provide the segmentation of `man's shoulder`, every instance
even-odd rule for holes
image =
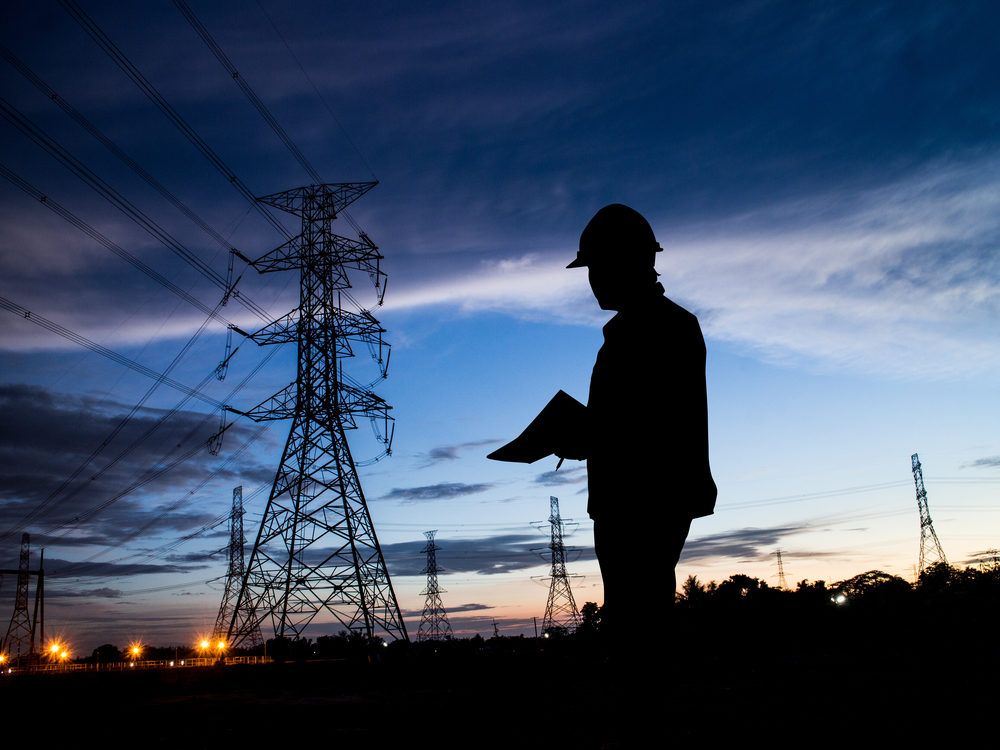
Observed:
[[[667,324],[674,327],[700,331],[700,327],[697,316],[692,313],[666,296],[663,296],[658,299],[657,309],[659,314]]]
[[[658,340],[665,337],[671,340],[703,340],[698,318],[693,314],[661,293],[645,300],[643,304],[628,309],[619,313],[604,326],[605,341],[622,341],[638,338],[648,342]]]

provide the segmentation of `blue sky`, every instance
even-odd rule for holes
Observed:
[[[1000,155],[994,141],[1000,118],[995,8],[987,3],[715,3],[506,3],[367,4],[363,7],[191,2],[192,9],[326,181],[381,181],[349,211],[384,251],[390,287],[378,315],[394,348],[389,379],[378,385],[397,419],[393,456],[362,469],[362,480],[402,607],[415,629],[421,607],[423,530],[437,529],[444,601],[458,632],[528,632],[545,605],[544,526],[550,494],[576,522],[570,563],[578,602],[602,598],[579,464],[498,465],[484,455],[517,432],[560,387],[583,400],[606,315],[592,301],[584,273],[565,270],[586,220],[607,202],[623,202],[646,214],[665,250],[656,261],[668,295],[698,315],[707,339],[711,452],[720,498],[716,516],[695,522],[677,573],[707,580],[740,571],[778,583],[774,551],[781,548],[787,578],[838,580],[875,567],[912,578],[920,538],[909,456],[920,452],[935,526],[950,560],[967,565],[998,544],[997,323],[1000,306]],[[234,485],[243,484],[252,538],[288,426],[236,423],[216,458],[201,450],[146,484],[136,480],[198,447],[219,425],[212,408],[161,385],[92,464],[86,460],[149,389],[151,381],[9,312],[0,311],[0,396],[4,403],[0,495],[6,564],[14,566],[21,529],[46,549],[48,627],[63,631],[85,651],[105,639],[187,642],[214,623],[224,570],[225,515]],[[0,179],[0,296],[156,371],[166,369],[205,320],[204,312],[172,294],[10,182]],[[256,258],[282,241],[54,1],[15,2],[0,10],[2,45],[242,252]],[[309,183],[307,176],[170,2],[86,3],[81,5],[203,139],[258,196]],[[219,291],[52,159],[6,119],[0,149],[5,167],[210,308]],[[151,190],[5,61],[0,74],[2,98],[224,276],[226,249]],[[294,351],[265,351],[244,344],[224,381],[206,385],[210,398],[249,408],[294,379]],[[191,387],[210,374],[223,355],[225,326],[213,321],[170,372]],[[240,290],[277,317],[295,306],[296,279],[249,271]],[[657,544],[657,530],[643,525],[644,498],[629,498],[621,510],[636,518],[636,544]],[[365,427],[352,436],[356,456],[375,456],[379,448]],[[223,314],[249,331],[259,320],[232,303]],[[177,411],[133,451],[118,455],[172,408]],[[360,357],[351,370],[364,381],[375,376],[374,365]],[[661,398],[654,383],[637,383],[634,398]],[[52,494],[83,465],[67,491]]]

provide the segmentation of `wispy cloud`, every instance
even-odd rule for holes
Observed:
[[[560,471],[558,470],[547,471],[540,474],[535,478],[534,482],[546,486],[556,486],[568,484],[584,483],[587,479],[586,467],[579,466]]]
[[[804,525],[791,525],[766,528],[745,528],[688,540],[681,556],[681,562],[686,563],[708,559],[731,558],[737,561],[757,561],[772,555],[775,547],[782,538],[805,531],[808,527]]]
[[[180,497],[152,507],[146,482],[152,468],[165,466],[180,453],[177,446],[196,447],[217,429],[217,416],[178,410],[154,432],[150,431],[163,415],[162,410],[140,409],[112,441],[109,437],[120,424],[129,407],[108,398],[61,394],[41,387],[16,384],[0,386],[0,407],[5,415],[0,433],[0,530],[19,533],[26,522],[32,531],[33,543],[62,548],[95,545],[117,545],[125,535],[148,531],[148,535],[186,531],[208,522],[214,515],[204,508],[190,506],[188,493],[215,470],[214,480],[226,487],[253,475],[256,481],[269,481],[272,471],[252,463],[239,473],[233,467],[221,469],[221,460],[202,449],[162,475],[151,486],[170,497],[175,493]],[[47,512],[32,522],[25,521],[44,504]],[[233,425],[237,436],[249,435],[243,426]],[[98,445],[104,448],[94,461],[91,454]]]
[[[490,439],[486,440],[472,441],[457,444],[440,446],[432,448],[427,452],[423,466],[428,467],[439,463],[443,461],[456,460],[460,458],[459,454],[466,449],[488,446],[497,444],[501,441],[497,439]]]
[[[1000,341],[994,333],[1000,314],[1000,162],[993,160],[973,166],[940,163],[890,185],[858,192],[825,192],[761,208],[708,225],[679,226],[650,217],[666,250],[657,261],[667,293],[699,314],[707,336],[744,346],[768,358],[894,376],[946,377],[992,371],[1000,367]],[[402,308],[449,304],[466,311],[493,310],[517,316],[596,325],[608,319],[591,300],[585,274],[564,270],[575,238],[567,238],[566,249],[504,258],[465,275],[402,289],[386,306]]]
[[[106,587],[101,588],[73,590],[55,588],[45,594],[59,598],[83,598],[116,599],[121,598],[123,594],[122,590]]]
[[[1000,456],[990,456],[977,459],[969,464],[969,466],[979,468],[993,468],[1000,467]]]
[[[62,578],[113,578],[130,576],[175,573],[185,573],[202,566],[183,566],[171,564],[158,564],[98,562],[75,562],[54,558],[45,558],[46,575],[55,579]]]
[[[440,548],[437,554],[437,560],[444,573],[476,573],[484,575],[501,574],[547,564],[539,552],[544,547],[545,539],[541,534],[507,534],[478,539],[436,539]],[[421,553],[424,543],[414,541],[382,546],[391,575],[421,575],[425,565],[425,558]]]
[[[449,616],[465,612],[472,612],[490,610],[495,608],[494,605],[483,604],[479,603],[467,603],[453,606],[449,605],[444,608]],[[423,613],[423,609],[407,610],[402,612],[404,618],[419,618]]]
[[[483,492],[493,487],[492,483],[476,483],[470,484],[450,482],[442,482],[438,484],[407,488],[395,488],[382,498],[400,500],[407,502],[419,502],[449,499]]]

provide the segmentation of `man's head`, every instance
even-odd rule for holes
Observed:
[[[661,249],[649,224],[641,214],[623,204],[611,204],[599,210],[585,228],[581,236],[577,258],[567,268],[588,267],[591,286],[602,310],[618,310],[639,292],[643,291],[657,276],[654,268],[655,254]]]

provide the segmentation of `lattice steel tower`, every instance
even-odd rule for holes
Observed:
[[[30,576],[30,538],[28,533],[24,532],[21,539],[20,554],[14,610],[2,646],[2,650],[10,659],[18,659],[35,654],[34,627],[28,611],[29,588]]]
[[[917,453],[911,455],[911,463],[916,489],[916,495],[920,517],[921,534],[919,563],[918,572],[922,572],[927,567],[935,563],[940,562],[947,564],[947,560],[933,526],[928,507],[927,495],[924,486],[921,464]]]
[[[452,629],[440,597],[443,592],[438,583],[438,573],[441,569],[436,562],[436,551],[440,549],[433,540],[437,530],[423,532],[428,542],[423,550],[426,554],[426,566],[423,572],[427,574],[427,584],[425,589],[422,593],[426,598],[417,636],[418,641],[432,640],[452,637]]]
[[[213,642],[228,637],[230,623],[244,579],[246,570],[245,561],[245,541],[243,521],[244,512],[242,498],[242,486],[238,486],[233,489],[232,507],[230,517],[230,541],[228,547],[228,569],[224,591],[213,633]],[[264,644],[259,627],[252,629],[242,641],[244,647],[251,648]]]
[[[383,361],[383,328],[367,310],[349,311],[342,306],[343,296],[350,300],[348,270],[358,269],[371,277],[381,305],[385,278],[378,249],[363,232],[357,241],[335,235],[330,227],[339,212],[374,186],[376,182],[312,185],[260,198],[262,202],[301,217],[301,234],[250,264],[262,273],[290,270],[300,271],[300,304],[297,309],[253,334],[237,331],[261,345],[291,342],[298,344],[298,378],[279,393],[246,412],[235,411],[258,421],[292,418],[292,424],[237,601],[227,641],[233,646],[240,645],[259,624],[269,619],[278,637],[298,637],[319,616],[321,622],[333,619],[352,632],[406,639],[407,635],[346,438],[346,430],[355,428],[358,416],[381,420],[387,453],[391,444],[389,406],[366,387],[353,383],[342,373],[342,359],[353,356],[352,342],[365,343],[380,366],[380,376],[385,378],[388,356]]]
[[[572,630],[579,626],[581,619],[571,589],[565,561],[565,548],[563,542],[563,531],[564,525],[560,515],[558,498],[550,495],[550,512],[551,540],[549,546],[551,553],[550,587],[546,609],[543,621],[543,632],[562,629]]]

